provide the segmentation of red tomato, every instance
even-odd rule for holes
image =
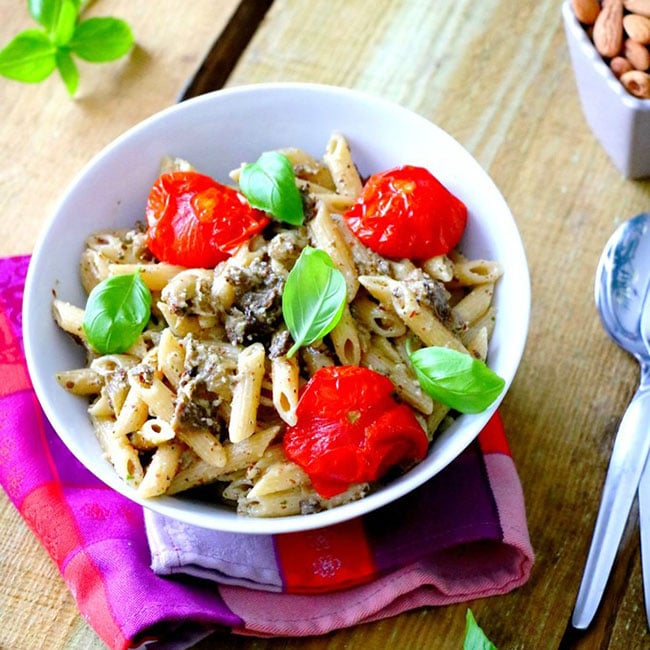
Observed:
[[[384,257],[420,260],[450,252],[460,242],[467,220],[467,210],[465,205],[445,188],[429,171],[421,167],[407,165],[373,175],[368,179],[357,202],[348,210],[344,216],[351,230],[361,242]]]
[[[149,249],[161,261],[188,267],[211,268],[231,255],[237,247],[264,228],[270,222],[263,212],[251,207],[244,197],[233,188],[220,184],[208,176],[196,172],[188,171],[162,174],[155,182],[150,192],[145,212],[148,229],[147,236]]]
[[[408,406],[397,402],[394,397],[394,386],[389,379],[369,369],[353,366],[332,366],[318,370],[303,389],[297,408],[297,424],[286,429],[283,444],[287,456],[307,472],[315,489],[324,497],[329,498],[344,491],[351,484],[378,480],[389,468],[407,460],[421,460],[427,454],[428,440],[425,432]]]

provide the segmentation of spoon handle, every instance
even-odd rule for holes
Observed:
[[[650,418],[650,386],[643,381],[629,405],[619,425],[606,477],[592,540],[572,619],[573,627],[581,629],[588,627],[597,609],[604,591],[641,477],[650,446],[650,436],[647,431]]]
[[[645,607],[647,620],[650,628],[650,459],[648,459],[640,479],[638,495],[639,503],[640,534],[641,550],[641,559],[643,580]]]

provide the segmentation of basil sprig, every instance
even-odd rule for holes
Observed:
[[[15,80],[28,83],[42,82],[57,68],[70,95],[74,95],[79,85],[79,71],[72,55],[93,63],[112,61],[127,54],[134,44],[134,37],[128,24],[122,20],[111,17],[95,17],[83,20],[79,18],[85,4],[79,0],[27,0],[29,14],[39,24],[39,28],[24,30],[14,37],[0,52],[0,75]]]
[[[488,408],[501,393],[506,382],[480,360],[468,354],[440,346],[432,346],[419,349],[414,352],[408,351],[410,360],[422,389],[433,398],[443,404],[462,413],[479,413]]]
[[[328,334],[340,320],[346,303],[346,286],[344,276],[334,265],[330,257],[325,251],[306,246],[288,275],[282,298],[282,308],[284,320],[295,343],[286,355],[291,357],[301,346],[310,344]]]
[[[491,642],[477,622],[471,610],[468,607],[466,614],[466,625],[465,636],[463,646],[463,650],[497,650],[497,647]]]
[[[294,225],[302,225],[304,218],[304,213],[301,195],[295,181],[295,174],[291,163],[287,156],[276,151],[270,151],[262,154],[255,163],[244,164],[240,174],[239,184],[242,192],[252,206],[269,213],[276,219]]]
[[[138,272],[131,274],[118,275],[105,279],[93,288],[89,295],[84,314],[83,328],[89,343],[98,352],[105,354],[125,352],[133,345],[149,321],[152,299],[151,294]]]

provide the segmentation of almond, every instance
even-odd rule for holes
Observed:
[[[624,8],[633,13],[645,16],[650,17],[650,0],[624,0]]]
[[[646,46],[631,39],[625,39],[623,47],[623,53],[625,57],[635,69],[644,71],[650,68],[650,52]]]
[[[642,71],[633,70],[623,74],[620,79],[622,83],[629,93],[639,98],[646,99],[650,99],[650,74]]]
[[[610,68],[615,76],[615,77],[620,78],[624,73],[634,69],[630,61],[626,57],[618,56],[611,59],[610,64]]]
[[[602,7],[594,24],[593,37],[594,45],[596,49],[602,56],[610,58],[619,54],[621,50],[623,41],[623,7],[622,0],[603,0]]]
[[[623,19],[623,24],[625,31],[630,38],[635,41],[646,45],[650,43],[650,18],[648,17],[636,14],[628,14]]]
[[[599,0],[572,0],[571,3],[576,17],[578,21],[586,25],[593,25],[600,11],[600,4]]]

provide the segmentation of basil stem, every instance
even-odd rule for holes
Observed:
[[[408,349],[410,360],[422,389],[430,396],[441,403],[462,413],[479,413],[488,408],[502,392],[505,381],[495,373],[483,362],[470,355],[454,350],[437,346],[418,349],[414,353]]]
[[[294,225],[302,225],[304,218],[304,213],[301,195],[296,183],[294,170],[292,164],[285,155],[275,151],[270,151],[262,154],[256,162],[244,165],[241,171],[239,183],[242,192],[252,206],[269,213],[276,219]]]
[[[138,272],[131,274],[118,275],[108,278],[96,285],[90,293],[87,302],[82,326],[90,345],[99,353],[106,354],[126,352],[135,342],[149,322],[152,299],[151,294]]]
[[[344,276],[334,265],[330,257],[325,251],[307,246],[303,250],[287,278],[282,299],[282,309],[285,322],[295,343],[286,355],[291,357],[301,346],[310,344],[328,334],[336,325],[340,319],[346,303],[346,286]]]

